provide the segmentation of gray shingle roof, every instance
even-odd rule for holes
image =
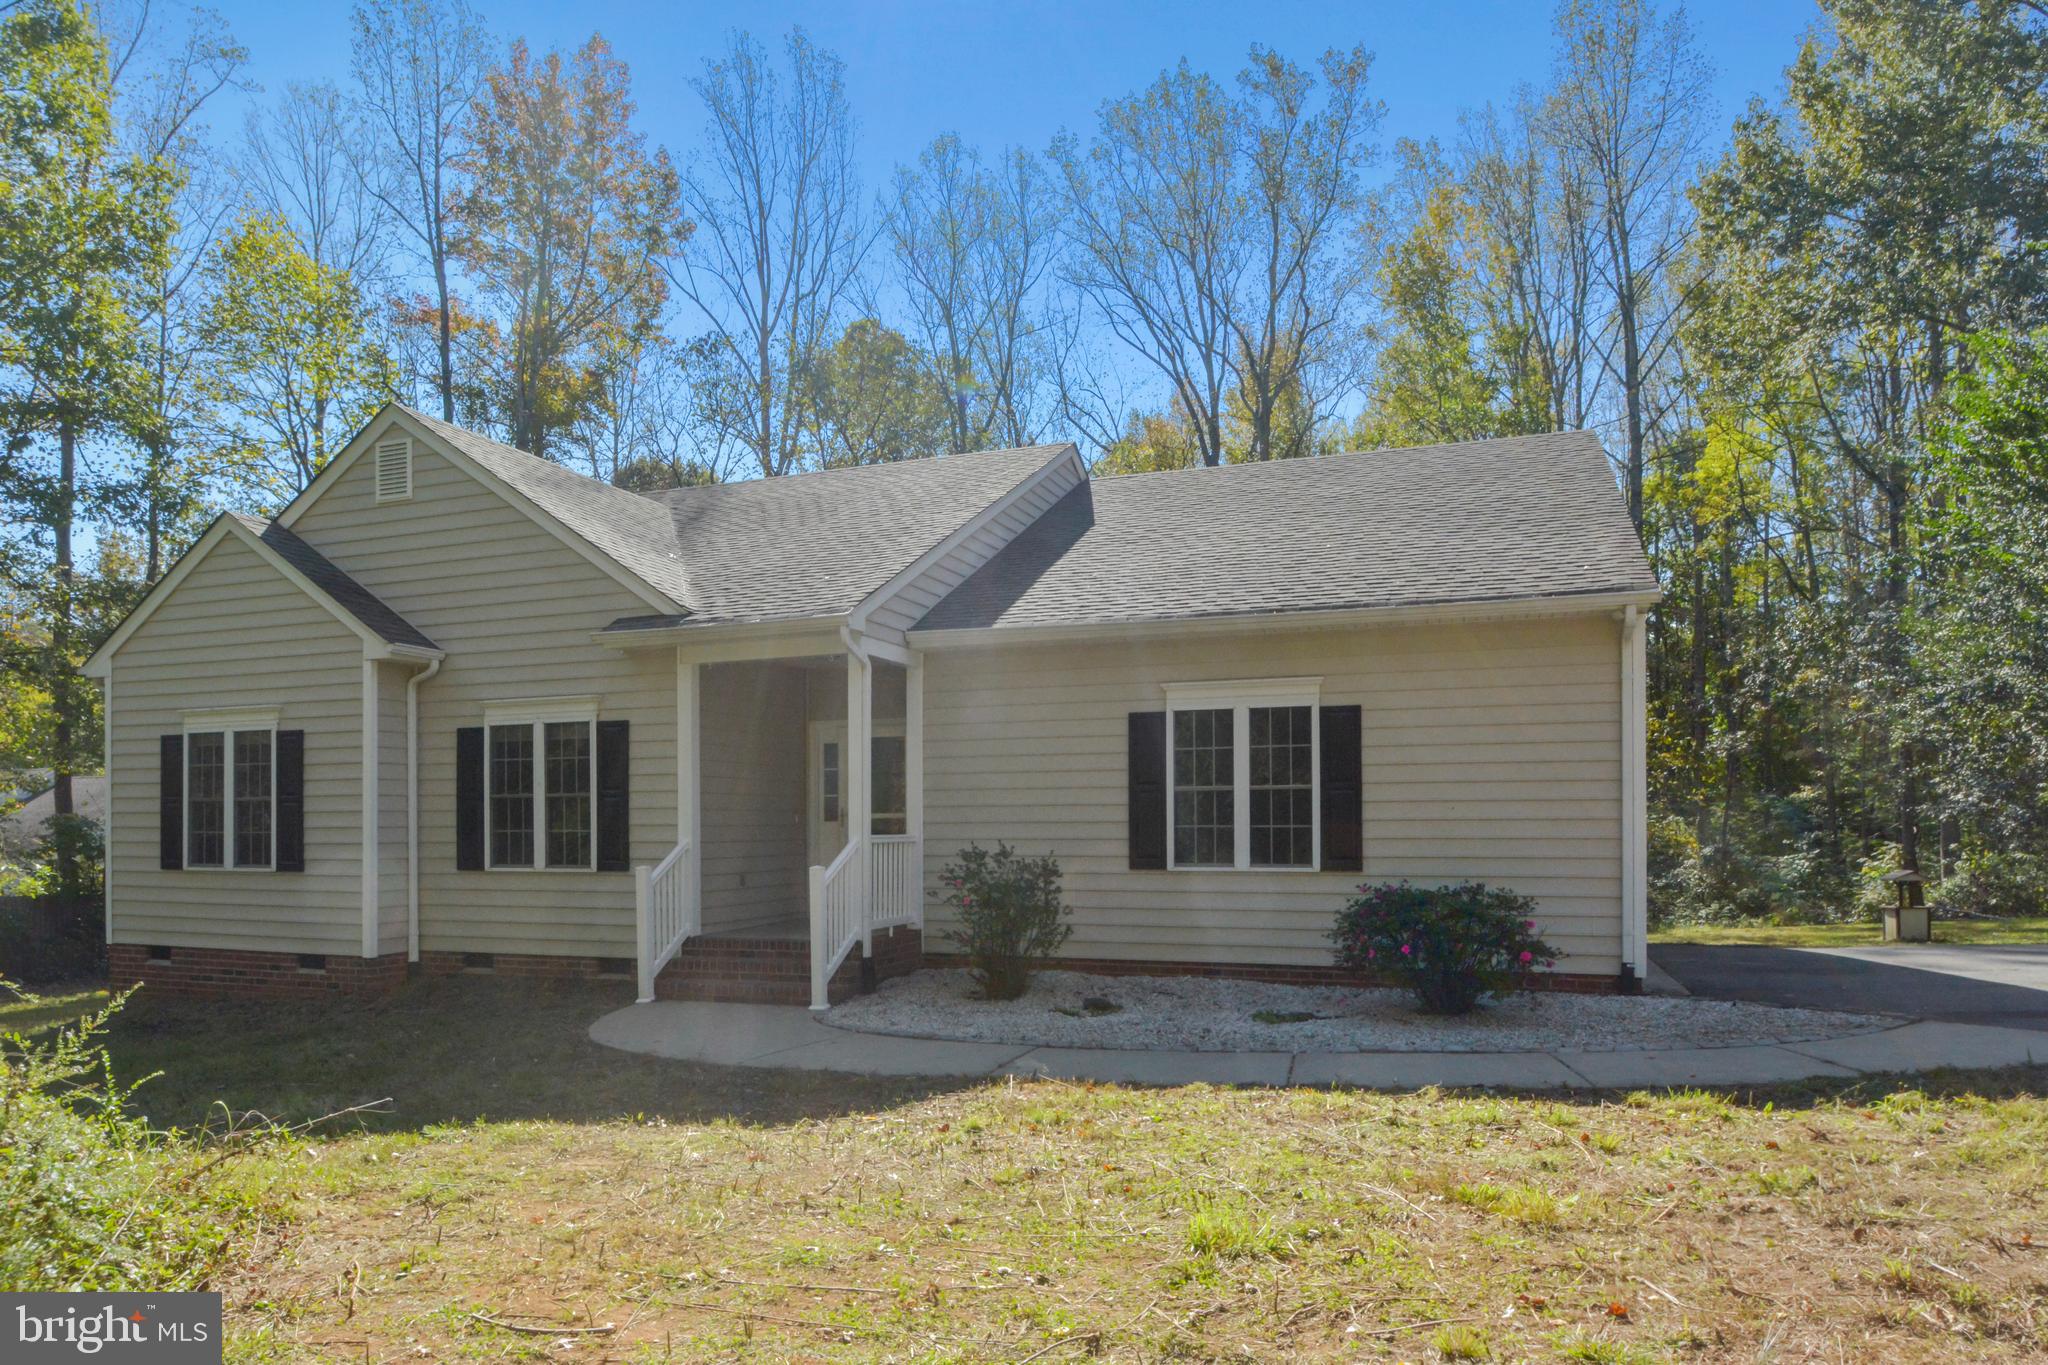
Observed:
[[[690,577],[689,605],[692,625],[781,620],[844,614],[852,609],[1000,497],[1071,448],[1064,444],[967,454],[676,490],[660,495]]]
[[[688,604],[691,580],[669,530],[663,508],[649,499],[400,405],[415,420],[505,483],[640,580],[678,604]]]
[[[250,531],[333,601],[387,643],[433,649],[439,648],[432,640],[289,529],[277,523],[238,512],[225,514]]]
[[[1538,598],[1606,592],[1656,592],[1657,586],[1601,447],[1591,433],[1578,432],[1100,479],[1076,489],[931,610],[916,629],[1053,626]]]
[[[683,624],[698,626],[843,615],[1013,487],[1071,447],[1052,444],[674,490],[649,497],[629,492],[407,408],[408,415],[517,491],[574,533],[686,610],[680,615],[624,618],[618,629]]]

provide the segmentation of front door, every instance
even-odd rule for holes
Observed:
[[[813,865],[828,866],[846,844],[847,827],[844,793],[846,789],[844,721],[812,722],[808,728],[807,795],[809,859]],[[870,769],[871,832],[879,836],[906,833],[906,781],[903,721],[876,720]]]

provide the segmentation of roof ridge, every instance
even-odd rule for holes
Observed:
[[[821,469],[806,469],[779,475],[764,475],[742,479],[684,486],[646,495],[661,502],[677,494],[695,494],[766,487],[786,486],[796,481],[831,476],[866,474],[887,470],[936,465],[944,461],[1029,452],[1054,452],[1077,447],[1073,440],[1020,446],[997,447],[862,464],[833,466]]]
[[[1282,467],[1313,466],[1327,461],[1413,453],[1425,451],[1466,450],[1521,441],[1547,441],[1570,436],[1589,436],[1598,441],[1597,433],[1588,428],[1572,428],[1567,430],[1480,438],[1466,441],[1435,442],[1408,446],[1383,446],[1360,450],[1342,450],[1308,455],[1222,463],[1215,465],[1201,463],[1170,469],[1139,470],[1105,474],[1091,474],[1091,482],[1105,483],[1136,479]]]

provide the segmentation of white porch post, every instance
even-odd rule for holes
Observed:
[[[857,923],[862,926],[863,951],[871,951],[867,854],[871,827],[871,788],[873,665],[850,639],[848,645],[846,752],[843,765],[846,802],[846,839],[854,851],[845,871]]]
[[[678,811],[677,843],[689,845],[680,870],[690,921],[701,926],[702,805],[701,798],[701,664],[686,659],[682,648],[678,646],[676,692]]]
[[[912,836],[912,889],[917,901],[915,924],[922,931],[925,911],[923,711],[924,659],[923,654],[913,652],[906,670],[905,739],[907,832]]]

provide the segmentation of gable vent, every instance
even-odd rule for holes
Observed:
[[[375,448],[375,500],[380,503],[408,499],[412,496],[412,447],[409,439],[399,438],[380,442]]]

